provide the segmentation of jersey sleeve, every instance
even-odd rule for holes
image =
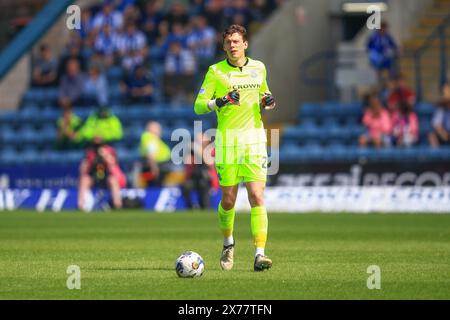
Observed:
[[[263,80],[260,89],[260,96],[261,96],[265,93],[271,93],[269,89],[266,76],[267,76],[267,73],[265,65],[262,62],[261,65],[263,76]]]
[[[208,71],[206,74],[194,104],[194,109],[195,113],[199,115],[208,113],[212,111],[208,106],[208,102],[214,98],[216,88],[216,81],[214,71],[212,67],[209,67]]]

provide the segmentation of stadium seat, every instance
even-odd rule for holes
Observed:
[[[20,117],[18,112],[2,112],[4,113],[0,113],[0,124],[6,124],[4,123],[11,124],[16,124],[20,122]]]
[[[1,135],[2,143],[11,145],[15,145],[19,143],[20,139],[19,135],[18,137],[18,132],[16,131],[11,127],[4,127],[6,128],[2,128]]]
[[[40,108],[39,108],[36,106],[31,106],[27,108],[20,111],[19,114],[20,119],[22,123],[30,123],[34,122],[39,123],[39,115],[41,112]]]
[[[56,123],[57,119],[61,116],[61,111],[58,109],[53,108],[49,107],[47,107],[43,109],[36,117],[38,117],[39,121],[46,122]]]
[[[51,87],[49,88],[45,88],[43,91],[43,102],[45,103],[56,104],[58,99],[59,93],[58,87]]]
[[[58,164],[62,162],[61,157],[62,159],[62,155],[61,152],[56,151],[52,150],[48,150],[50,151],[43,152],[41,158],[41,159],[44,163],[53,164]]]
[[[417,113],[420,119],[421,119],[424,117],[431,117],[434,112],[436,109],[432,104],[426,103],[423,102],[416,105],[415,110]]]
[[[67,151],[63,151],[58,154],[60,154],[59,163],[67,163],[73,165],[75,165],[80,164],[84,156],[84,151],[80,150],[69,150]]]
[[[36,144],[40,139],[40,137],[38,133],[35,129],[34,127],[29,124],[25,124],[27,125],[22,126],[19,132],[18,133],[19,138],[20,136],[20,141],[25,144]]]
[[[140,159],[140,155],[138,149],[136,148],[118,148],[116,149],[119,162],[122,166],[123,165],[131,163]]]
[[[337,128],[340,126],[338,120],[334,117],[327,116],[327,117],[322,120],[322,126],[328,129]]]
[[[296,162],[305,160],[306,158],[305,154],[302,149],[295,145],[291,144],[287,145],[284,145],[280,150],[280,160],[286,162]]]
[[[48,123],[47,123],[42,126],[40,131],[39,133],[45,141],[46,140],[55,140],[57,136],[57,129],[56,124]]]
[[[37,149],[28,146],[24,151],[20,153],[18,158],[17,161],[18,163],[25,164],[40,163],[40,154]]]
[[[305,117],[300,120],[299,126],[304,127],[314,127],[318,126],[318,119],[317,119],[313,117]]]
[[[345,126],[354,126],[361,125],[361,121],[360,121],[359,117],[355,116],[344,115],[340,120],[343,124]]]
[[[122,68],[119,66],[112,66],[108,69],[107,73],[107,77],[109,82],[112,83],[119,83],[123,76]]]
[[[1,149],[0,156],[0,163],[2,163],[6,165],[11,165],[16,163],[18,158],[20,157],[20,154],[15,148],[11,147],[4,147]]]
[[[304,103],[299,109],[299,113],[298,120],[300,120],[300,122],[303,118],[310,117],[316,117],[320,115],[320,105],[315,103]]]

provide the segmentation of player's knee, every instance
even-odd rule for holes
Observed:
[[[254,190],[250,192],[249,191],[248,197],[249,195],[249,201],[252,207],[263,206],[264,204],[264,199],[263,192],[259,190]]]
[[[224,210],[230,210],[234,207],[236,198],[231,195],[224,195],[221,200],[221,205]]]
[[[231,210],[234,206],[235,202],[229,199],[225,199],[221,201],[221,205],[224,210]]]

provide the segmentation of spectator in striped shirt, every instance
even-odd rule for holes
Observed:
[[[96,39],[95,44],[95,48],[96,52],[102,56],[103,64],[107,66],[111,66],[113,64],[115,55],[117,51],[119,38],[117,33],[113,32],[110,25],[105,24],[102,29],[102,30]]]
[[[198,16],[193,19],[194,27],[193,31],[188,35],[187,42],[188,46],[193,52],[198,63],[199,73],[203,73],[213,61],[215,57],[215,49],[216,33],[214,29],[208,25],[206,17],[202,16]]]
[[[97,32],[102,29],[102,27],[106,24],[110,25],[113,30],[116,31],[122,27],[123,23],[123,14],[119,11],[114,9],[114,5],[112,0],[106,0],[103,6],[101,11],[96,14],[93,20],[93,26],[95,31]]]
[[[122,66],[126,71],[130,71],[134,69],[137,65],[144,63],[147,51],[147,47],[146,38],[143,32],[137,29],[136,24],[130,21],[127,24],[125,32],[119,36],[118,43],[118,50],[119,54],[122,59]]]
[[[196,69],[196,63],[193,54],[188,49],[184,49],[180,42],[174,41],[171,45],[165,61],[164,90],[165,97],[176,102],[187,102],[187,97],[188,93],[192,93],[194,90],[194,80]]]

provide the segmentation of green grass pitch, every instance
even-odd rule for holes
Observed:
[[[267,299],[450,299],[450,215],[395,215],[377,214],[361,215],[339,214],[269,214],[269,239],[266,252],[274,261],[272,270],[260,273],[253,272],[253,246],[251,238],[249,214],[237,214],[235,227],[236,249],[234,270],[227,272],[220,270],[219,259],[222,242],[215,213],[208,212],[155,213],[138,211],[123,211],[111,213],[95,213],[67,212],[61,213],[16,211],[12,212],[0,212],[0,299]],[[175,259],[184,250],[193,250],[201,254],[205,261],[206,269],[204,275],[197,279],[182,279],[177,277],[174,268]],[[68,276],[66,272],[68,265],[78,265],[81,270],[81,290],[70,290],[65,286]],[[381,270],[381,290],[368,290],[367,285],[369,265],[378,265]]]

